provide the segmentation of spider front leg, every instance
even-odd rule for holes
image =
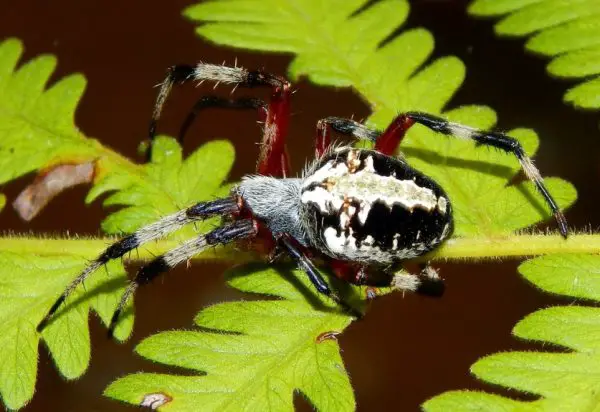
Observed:
[[[397,152],[400,143],[408,129],[414,122],[405,116],[398,116],[386,130],[382,132],[368,127],[360,123],[350,119],[334,117],[330,117],[320,120],[317,125],[316,152],[318,157],[327,151],[330,145],[330,129],[344,135],[352,136],[360,140],[367,140],[375,143],[375,149],[385,155],[392,156]]]
[[[66,288],[61,295],[53,304],[47,313],[38,325],[37,330],[40,331],[45,327],[52,316],[72,292],[81,284],[96,270],[111,260],[116,259],[137,248],[153,240],[164,237],[190,223],[206,219],[212,216],[230,214],[239,212],[239,207],[235,198],[226,198],[207,202],[202,202],[163,218],[156,222],[142,228],[111,245],[85,268]]]
[[[381,133],[381,132],[369,128],[360,123],[350,119],[334,117],[328,117],[318,121],[315,145],[315,151],[317,159],[329,150],[331,143],[331,139],[330,134],[332,130],[344,135],[352,136],[360,140],[366,140],[376,142]]]
[[[245,219],[217,228],[205,235],[201,235],[194,239],[189,240],[185,242],[180,246],[156,258],[139,270],[133,280],[129,283],[111,320],[108,331],[109,336],[112,336],[121,314],[129,299],[141,285],[148,284],[159,275],[167,271],[181,263],[190,259],[204,250],[209,246],[222,245],[241,239],[253,237],[257,234],[257,229],[253,221],[249,219]]]
[[[301,270],[305,273],[316,288],[318,292],[323,294],[329,297],[347,313],[352,316],[358,319],[362,318],[363,314],[359,311],[347,303],[335,293],[331,290],[329,286],[310,259],[303,250],[303,247],[294,239],[288,235],[283,235],[279,236],[278,240],[296,263]]]
[[[196,66],[182,65],[174,66],[169,69],[167,76],[161,85],[156,101],[149,129],[150,140],[152,141],[156,131],[156,125],[165,102],[174,84],[181,84],[191,81],[203,82],[207,80],[218,83],[225,83],[243,87],[252,87],[263,86],[270,87],[272,91],[266,114],[263,135],[257,168],[257,173],[279,177],[289,174],[289,160],[286,152],[285,141],[288,127],[290,110],[291,84],[282,77],[258,70],[251,71],[241,68],[200,63]]]

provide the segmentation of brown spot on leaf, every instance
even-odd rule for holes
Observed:
[[[94,175],[94,166],[92,162],[78,164],[64,164],[56,166],[38,175],[32,184],[25,188],[13,202],[13,207],[22,219],[26,221],[32,220],[51,200],[61,192],[76,185],[91,182]]]
[[[337,336],[342,333],[341,332],[335,331],[329,331],[321,333],[316,339],[316,342],[320,344],[327,340],[332,340],[337,341]]]
[[[146,407],[155,410],[164,405],[172,401],[172,397],[162,392],[154,393],[145,395],[140,405],[142,407]]]

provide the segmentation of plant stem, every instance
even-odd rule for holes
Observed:
[[[566,254],[584,253],[591,254],[600,254],[600,235],[584,234],[570,235],[566,240],[558,235],[512,235],[494,238],[475,237],[450,239],[441,248],[426,256],[421,260],[479,260],[503,257],[521,257],[561,253]],[[24,254],[33,254],[41,256],[73,255],[91,258],[102,252],[116,238],[43,238],[5,235],[0,238],[0,252],[10,252]],[[124,257],[126,261],[146,261],[179,245],[180,241],[170,240],[161,240],[144,246]],[[237,251],[232,248],[215,248],[197,256],[193,260],[212,261],[245,261],[251,259],[250,253]]]
[[[7,252],[22,254],[34,254],[38,256],[80,256],[91,260],[119,238],[104,237],[100,238],[55,238],[29,237],[20,235],[8,236],[0,236],[0,253]],[[148,261],[180,245],[183,241],[171,240],[160,240],[155,242],[151,242],[123,256],[123,260],[128,262],[139,261]],[[251,256],[246,252],[238,252],[234,249],[221,247],[207,250],[199,255],[195,256],[193,260],[212,261],[239,261],[249,260]]]
[[[504,257],[523,257],[552,254],[600,254],[600,234],[583,234],[571,235],[566,239],[559,235],[526,234],[522,235],[510,235],[496,238],[482,237],[458,238],[447,240],[442,247],[426,257],[433,260],[444,259],[449,260],[466,259],[477,260]]]

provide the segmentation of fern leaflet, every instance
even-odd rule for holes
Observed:
[[[505,36],[531,36],[525,45],[529,51],[553,58],[547,67],[548,74],[556,77],[571,79],[585,79],[582,83],[568,90],[563,100],[577,107],[592,109],[600,109],[600,35],[600,3],[596,0],[578,0],[572,1],[550,0],[476,0],[469,6],[469,13],[475,16],[488,17],[503,17],[495,27],[496,33]]]
[[[538,401],[518,401],[482,392],[453,391],[442,394],[426,402],[423,408],[429,412],[456,410],[467,411],[483,410],[490,411],[570,411],[574,412],[594,410],[599,405],[600,375],[600,308],[586,306],[556,306],[532,313],[519,322],[512,331],[519,338],[542,343],[546,343],[567,349],[567,353],[545,352],[507,352],[487,356],[476,362],[471,369],[472,373],[479,378],[494,384],[542,396]],[[554,255],[535,258],[520,265],[519,270],[525,277],[539,287],[549,292],[580,298],[590,299],[597,302],[600,297],[600,256],[582,255]]]
[[[80,74],[62,79],[45,91],[46,83],[55,66],[55,59],[50,56],[39,57],[15,69],[23,48],[18,40],[11,39],[0,43],[0,176],[1,184],[35,170],[42,171],[63,164],[93,162],[96,180],[88,201],[108,191],[119,191],[106,198],[105,204],[128,206],[105,219],[103,227],[110,232],[131,231],[177,209],[227,191],[229,186],[223,184],[233,161],[233,151],[229,143],[220,141],[211,142],[183,161],[181,157],[181,149],[173,139],[161,138],[154,147],[153,162],[147,165],[137,165],[82,134],[73,123],[74,111],[82,94],[85,81]],[[66,245],[59,253],[25,247],[15,252],[0,248],[0,323],[3,327],[0,361],[0,393],[5,404],[12,409],[22,407],[33,395],[37,367],[37,350],[40,338],[44,340],[60,372],[69,379],[77,378],[86,370],[90,357],[88,311],[92,307],[106,325],[119,300],[125,286],[125,271],[119,261],[107,265],[106,273],[91,277],[84,287],[73,296],[41,335],[34,329],[52,303],[89,260],[106,248],[106,241],[82,252],[74,244]],[[123,340],[129,335],[132,324],[131,310],[117,329],[116,337]],[[206,254],[209,259],[219,258],[219,254]],[[4,205],[5,197],[0,195],[0,206]],[[186,228],[187,236],[193,233],[192,228]],[[10,237],[3,242],[10,244]]]
[[[208,373],[205,377],[131,375],[112,384],[106,392],[112,397],[139,404],[145,395],[166,391],[177,395],[170,405],[184,410],[199,401],[196,389],[201,388],[214,405],[235,407],[237,402],[253,401],[256,406],[273,405],[273,409],[290,409],[293,389],[300,390],[321,409],[352,409],[354,401],[335,341],[315,341],[321,332],[342,331],[349,318],[322,310],[312,311],[306,299],[314,294],[286,291],[290,280],[281,280],[271,269],[249,276],[247,286],[236,277],[231,284],[241,290],[284,297],[283,301],[228,304],[207,309],[200,314],[196,324],[229,333],[189,332],[170,332],[147,339],[137,350],[148,358]],[[431,35],[423,29],[413,29],[389,40],[408,15],[408,2],[401,0],[384,0],[366,8],[367,0],[297,1],[230,0],[205,2],[187,9],[186,16],[207,23],[198,29],[200,34],[218,43],[261,50],[295,53],[289,74],[294,78],[305,74],[317,84],[355,88],[374,110],[370,123],[383,128],[398,111],[417,110],[440,113],[463,81],[465,67],[454,57],[441,58],[420,69],[434,49]],[[95,141],[84,137],[73,124],[73,113],[83,89],[83,78],[73,75],[44,90],[54,63],[48,56],[14,69],[22,49],[19,43],[13,40],[0,44],[0,150],[12,154],[0,158],[0,184],[32,171],[67,163],[94,162],[95,180],[88,202],[105,192],[114,191],[104,203],[126,206],[102,224],[108,232],[128,232],[190,202],[209,198],[228,190],[223,182],[233,157],[227,143],[217,142],[184,160],[176,143],[164,137],[155,147],[152,165],[136,165]],[[421,128],[414,128],[402,147],[411,163],[436,179],[446,188],[456,208],[457,235],[492,239],[549,217],[542,203],[529,184],[506,185],[518,170],[518,162],[502,154],[474,148],[471,143],[450,141]],[[42,312],[41,298],[39,311],[20,317],[7,344],[22,349],[14,343],[28,332],[27,357],[13,355],[6,361],[28,360],[0,374],[2,397],[10,407],[21,407],[33,393],[36,363],[29,361],[35,356],[39,336],[30,333]],[[60,369],[68,377],[78,376],[85,368],[86,314],[92,294],[81,293],[82,298],[53,323],[61,346],[74,348],[67,353],[81,357],[71,368],[61,355],[55,356]],[[285,356],[286,368],[253,369],[247,376],[227,374],[226,355],[206,350],[207,359],[192,359],[196,355],[186,347],[194,341],[206,346],[213,338],[245,355],[250,355],[255,341],[261,359],[271,365],[278,356]],[[444,112],[447,117],[475,126],[491,127],[496,115],[486,107],[470,106]],[[548,187],[563,208],[574,202],[576,195],[571,185],[559,179],[547,179]],[[16,273],[27,274],[29,269],[18,268],[12,271],[0,271],[0,278],[7,281],[8,313],[20,308],[10,294],[20,290],[18,296],[26,296],[25,290],[10,286]],[[73,263],[67,268],[58,267],[57,289],[75,275],[83,263],[83,255],[59,257]],[[270,340],[283,328],[279,350],[266,351],[267,339],[256,340],[255,331],[242,328],[244,323],[271,331]],[[532,131],[518,130],[512,132],[531,155],[537,147],[537,137]],[[119,293],[117,285],[109,293],[98,295],[106,305],[97,309],[104,321]],[[20,258],[40,268],[51,267],[58,257],[43,259],[24,252]],[[298,314],[309,318],[310,330],[289,330],[289,318]],[[73,342],[64,322],[77,315],[78,342]],[[211,190],[198,192],[192,176],[211,176],[203,185]],[[285,321],[264,325],[265,316],[275,314],[282,318],[285,311]],[[206,394],[217,386],[245,397],[237,399],[228,393]],[[120,326],[120,337],[126,337],[131,317]],[[109,267],[111,276],[123,276],[121,266]],[[170,348],[164,355],[157,350],[157,342]],[[308,382],[303,375],[325,377]],[[41,337],[51,339],[51,328]],[[281,394],[281,398],[269,398],[269,393]],[[303,354],[295,361],[289,353]],[[264,390],[256,392],[247,390],[256,386]],[[96,277],[100,285],[107,280]]]
[[[228,284],[240,290],[259,294],[263,300],[223,303],[205,309],[196,317],[196,324],[208,331],[178,331],[164,332],[146,339],[135,350],[143,356],[162,363],[192,370],[205,375],[185,376],[141,373],[129,375],[114,382],[106,389],[105,395],[139,405],[148,396],[155,393],[166,395],[171,401],[164,408],[180,411],[196,411],[200,406],[204,411],[270,410],[274,411],[293,410],[293,393],[297,390],[303,393],[319,410],[350,411],[355,408],[352,390],[339,351],[336,339],[322,339],[323,333],[340,332],[350,323],[350,318],[341,314],[328,300],[313,295],[312,286],[304,274],[298,271],[287,271],[286,282],[281,282],[282,271],[271,268],[258,271],[253,267],[230,272]],[[264,300],[265,295],[276,296],[279,300]]]
[[[423,29],[409,30],[381,45],[406,19],[409,4],[403,0],[384,0],[355,14],[367,1],[330,1],[326,2],[259,0],[235,0],[226,2],[210,1],[192,6],[184,11],[187,17],[203,23],[197,30],[200,35],[219,44],[268,51],[295,53],[289,69],[292,79],[304,74],[317,84],[336,86],[353,86],[374,110],[369,122],[381,128],[385,127],[398,112],[418,110],[434,113],[440,112],[464,80],[464,65],[455,56],[438,59],[419,71],[433,50],[433,38]],[[456,235],[491,235],[506,234],[549,217],[530,183],[506,186],[520,167],[514,159],[495,151],[478,149],[470,142],[450,141],[421,127],[414,127],[406,137],[402,149],[411,164],[436,179],[449,194],[455,209]],[[445,112],[450,119],[477,127],[491,127],[495,122],[495,115],[491,109],[479,106],[467,106]],[[576,197],[574,188],[562,179],[547,179],[550,191],[555,195],[560,206],[567,207]],[[530,130],[516,130],[509,133],[519,139],[528,153],[533,154],[538,146],[537,136]],[[287,33],[285,40],[271,41],[282,31]],[[536,198],[536,208],[531,207],[531,198]]]

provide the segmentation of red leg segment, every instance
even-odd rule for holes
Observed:
[[[222,83],[231,84],[235,86],[250,87],[264,86],[271,87],[272,93],[266,115],[264,133],[257,168],[259,174],[283,177],[289,173],[289,162],[285,142],[289,121],[290,107],[291,85],[285,78],[264,72],[259,70],[249,71],[243,68],[222,66],[201,63],[195,66],[184,65],[174,66],[170,68],[157,97],[149,130],[150,139],[152,142],[156,129],[156,124],[161,115],[162,109],[173,85],[186,83],[190,81],[211,81],[217,84]],[[239,105],[240,101],[231,103],[226,100],[223,104],[232,107]],[[219,103],[221,100],[209,103]],[[250,103],[243,106],[252,106]]]
[[[401,114],[395,118],[392,122],[378,138],[375,145],[375,150],[392,157],[396,152],[407,131],[415,122],[414,120],[405,115]]]
[[[268,108],[264,128],[264,133],[257,165],[257,173],[264,175],[269,175],[277,177],[284,177],[288,175],[290,170],[289,160],[286,148],[286,138],[288,129],[290,112],[291,84],[282,78],[273,76],[279,84],[275,86]]]
[[[366,284],[365,283],[367,277],[363,267],[359,265],[354,264],[344,261],[333,259],[329,261],[330,268],[331,266],[333,272],[338,278],[350,283],[358,285]]]

